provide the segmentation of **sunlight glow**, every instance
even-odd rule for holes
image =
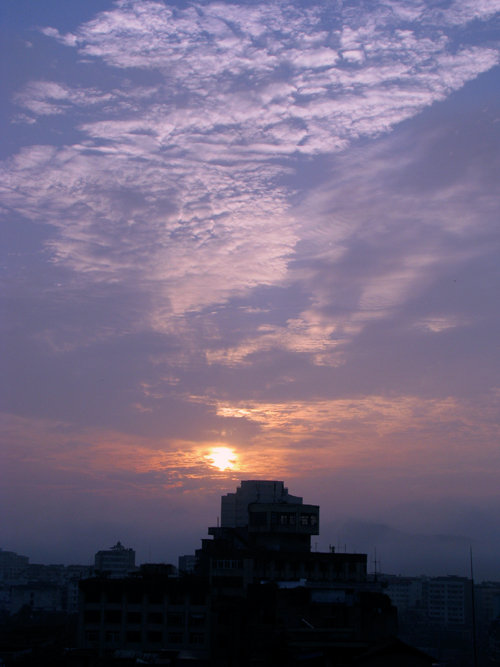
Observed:
[[[236,453],[232,448],[221,446],[219,447],[213,447],[205,458],[209,461],[210,465],[217,468],[221,471],[228,470],[235,470],[238,458]]]

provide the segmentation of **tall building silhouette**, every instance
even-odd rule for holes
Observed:
[[[132,577],[89,579],[81,583],[80,646],[101,661],[112,664],[113,657],[125,650],[138,657],[144,652],[175,664],[227,666],[308,665],[370,664],[383,642],[386,660],[392,639],[396,632],[396,610],[377,584],[368,580],[366,554],[311,552],[311,536],[319,533],[319,506],[302,503],[302,498],[291,495],[281,481],[244,480],[237,490],[222,497],[220,526],[208,528],[209,535],[197,552],[194,572],[175,575],[171,565],[146,565]],[[411,649],[411,665],[430,665],[428,657]],[[400,642],[395,646],[399,656],[408,654],[408,649]]]

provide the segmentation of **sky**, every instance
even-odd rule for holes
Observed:
[[[177,555],[194,552],[220,513],[220,497],[246,479],[282,479],[291,493],[321,507],[321,533],[312,547],[377,552],[380,569],[396,573],[467,574],[470,545],[479,577],[500,579],[499,305],[500,271],[500,0],[161,1],[157,0],[4,0],[1,7],[2,77],[0,193],[1,233],[1,396],[0,547],[30,556],[33,562],[92,562],[94,553],[119,541],[136,549],[138,561],[177,561]]]

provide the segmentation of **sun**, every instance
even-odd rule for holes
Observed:
[[[228,447],[220,446],[211,448],[209,453],[206,457],[212,466],[222,471],[227,470],[234,470],[237,462],[237,455],[235,451]]]

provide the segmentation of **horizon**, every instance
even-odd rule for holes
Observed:
[[[424,534],[410,534],[385,524],[370,523],[360,520],[347,519],[343,522],[326,521],[326,529],[330,536],[329,541],[321,538],[321,520],[319,527],[319,535],[312,536],[311,551],[328,552],[333,548],[337,553],[365,553],[367,557],[367,568],[369,576],[381,575],[419,577],[459,576],[470,578],[472,563],[472,540],[460,535]],[[114,544],[120,543],[124,548],[134,550],[136,558],[136,567],[150,563],[163,563],[177,566],[179,557],[185,555],[193,555],[207,536],[206,532],[198,537],[198,544],[190,551],[180,551],[174,556],[171,547],[167,558],[152,558],[154,544],[147,547],[148,555],[132,544],[125,543],[118,537]],[[473,580],[483,582],[500,580],[500,572],[495,554],[488,561],[483,553],[476,560],[474,567],[476,574]],[[56,565],[84,565],[92,568],[95,554],[99,551],[112,549],[113,545],[105,546],[104,544],[97,547],[86,563],[79,559],[68,562],[68,555],[64,562],[53,560],[47,563],[48,553],[43,563],[34,562],[29,564]],[[219,525],[220,511],[212,525]],[[391,567],[383,569],[381,564],[388,561]],[[0,551],[11,551],[18,553],[15,549],[6,549],[2,547]],[[31,562],[31,555],[23,553],[17,555],[28,556]],[[335,543],[331,538],[332,533],[336,535]],[[305,504],[312,504],[306,499]]]

